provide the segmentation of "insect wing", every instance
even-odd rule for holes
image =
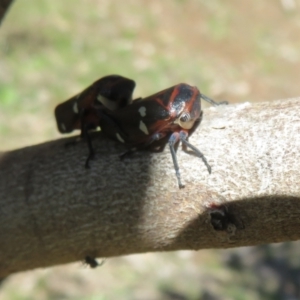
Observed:
[[[135,83],[134,81],[118,75],[110,75],[99,79],[96,81],[82,92],[55,107],[55,114],[58,130],[62,133],[68,133],[74,130],[83,128],[81,122],[86,122],[89,129],[94,129],[97,127],[99,122],[98,115],[95,111],[95,108],[100,109],[104,107],[113,110],[123,107],[131,103],[133,91],[135,87]]]
[[[71,132],[75,129],[80,129],[80,113],[82,109],[84,101],[87,102],[91,100],[85,96],[89,93],[89,88],[87,88],[81,93],[56,106],[55,111],[55,116],[57,124],[58,130],[62,133],[67,133]]]
[[[133,80],[117,75],[110,75],[100,79],[101,81],[98,87],[97,95],[96,99],[107,108],[111,110],[116,110],[116,109],[124,107],[128,105],[132,102],[132,97],[135,86],[135,82]],[[97,85],[97,82],[93,83]]]

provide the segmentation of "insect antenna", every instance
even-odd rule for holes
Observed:
[[[215,101],[212,99],[203,94],[201,94],[201,98],[207,102],[213,105],[213,106],[226,105],[228,104],[228,101],[223,101],[219,102]]]

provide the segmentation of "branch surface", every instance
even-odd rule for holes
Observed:
[[[82,260],[86,256],[107,257],[137,253],[186,249],[223,248],[262,244],[300,239],[300,112],[300,97],[267,103],[246,103],[206,109],[200,128],[190,137],[190,142],[203,152],[212,168],[211,176],[200,158],[178,149],[178,159],[185,188],[179,191],[168,147],[161,153],[139,152],[121,162],[118,157],[126,149],[123,145],[105,138],[99,133],[95,134],[94,145],[98,153],[89,170],[83,168],[87,153],[87,145],[83,142],[65,148],[70,138],[58,140],[3,153],[0,158],[0,278],[19,271]]]

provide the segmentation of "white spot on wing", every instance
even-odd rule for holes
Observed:
[[[121,137],[119,133],[116,133],[116,136],[119,141],[123,143],[125,142],[123,138]]]
[[[63,123],[60,124],[61,131],[65,132],[66,130],[65,124]]]
[[[78,114],[78,105],[76,101],[73,106],[73,111],[74,113]]]
[[[140,107],[138,111],[139,111],[139,112],[142,117],[146,116],[146,107],[142,106],[143,107]]]
[[[140,121],[139,128],[139,129],[145,133],[147,136],[149,134],[148,130],[144,122],[142,121]]]
[[[115,111],[118,107],[117,108],[117,103],[105,97],[100,94],[97,97],[97,101],[99,102],[107,108],[113,111],[114,109]]]

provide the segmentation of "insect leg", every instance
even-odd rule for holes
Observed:
[[[136,149],[138,148],[133,147],[135,148],[132,148],[121,154],[120,155],[119,157],[121,161],[122,160],[126,157],[130,156],[131,155],[138,150]]]
[[[85,163],[85,168],[89,168],[90,167],[89,165],[89,161],[95,157],[95,151],[94,151],[92,143],[91,138],[87,130],[88,129],[84,129],[86,130],[85,138],[86,137],[89,153]]]
[[[201,98],[207,102],[213,105],[213,106],[226,105],[228,104],[228,101],[225,101],[217,102],[201,93]]]
[[[201,111],[200,114],[199,118],[196,120],[195,121],[193,127],[187,132],[189,132],[187,138],[186,136],[186,141],[188,141],[189,136],[191,136],[196,129],[197,129],[201,122],[203,117],[203,111]],[[187,151],[187,145],[183,143],[182,142],[182,147],[183,151]]]
[[[89,165],[89,161],[94,158],[95,154],[92,143],[91,138],[88,131],[89,130],[89,126],[86,122],[85,120],[84,111],[81,116],[81,133],[80,137],[88,142],[87,143],[89,153],[85,163],[85,167],[87,170],[90,166]]]
[[[175,150],[174,145],[178,142],[180,138],[178,132],[175,132],[170,136],[169,141],[169,145],[175,170],[177,179],[178,181],[179,189],[184,188],[184,186],[181,181],[181,179],[178,162],[177,159],[176,151]]]
[[[202,160],[206,166],[208,170],[209,174],[211,174],[211,167],[208,163],[204,155],[194,146],[187,141],[188,135],[186,132],[182,131],[179,133],[179,137],[182,143],[193,150],[197,155],[198,157],[202,159]]]

